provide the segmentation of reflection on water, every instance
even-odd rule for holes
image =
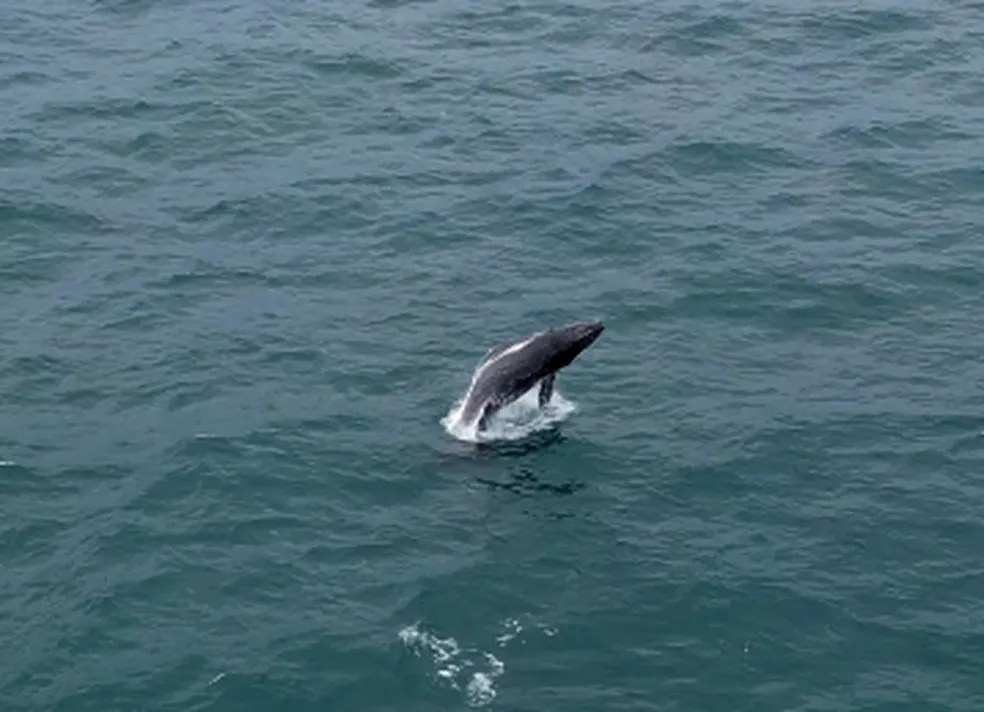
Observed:
[[[506,480],[493,480],[488,478],[476,477],[476,481],[493,489],[504,490],[508,491],[519,496],[528,497],[540,493],[545,493],[557,495],[571,495],[586,487],[585,483],[573,480],[560,484],[556,484],[542,481],[529,467],[521,467],[518,472],[512,472]]]
[[[554,426],[548,429],[532,433],[526,437],[516,440],[505,440],[475,443],[474,453],[487,457],[511,457],[515,458],[522,457],[560,443],[566,440],[558,427]]]

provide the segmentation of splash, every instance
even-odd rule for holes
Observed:
[[[505,667],[504,663],[490,653],[469,649],[463,650],[453,637],[442,638],[425,630],[421,630],[417,623],[403,628],[399,633],[399,637],[405,646],[417,656],[426,651],[431,655],[436,668],[435,675],[446,682],[452,689],[463,690],[467,703],[472,707],[482,707],[490,703],[496,696],[494,680],[503,674]],[[466,670],[485,666],[486,670]],[[478,658],[479,653],[484,660],[484,665]]]
[[[505,672],[506,666],[504,661],[488,650],[491,646],[491,642],[479,647],[464,647],[452,636],[442,637],[424,628],[419,622],[404,626],[397,635],[407,650],[417,657],[430,657],[433,665],[433,674],[440,684],[460,693],[470,707],[477,708],[488,706],[497,696],[496,685]],[[524,631],[524,625],[514,618],[507,618],[500,623],[501,633],[494,638],[504,658],[508,655],[507,647],[514,642],[525,645],[525,640],[517,640]],[[557,635],[557,629],[540,622],[527,621],[550,637]]]
[[[538,385],[528,391],[518,399],[498,411],[489,422],[485,431],[480,434],[477,430],[477,424],[466,425],[460,420],[465,399],[458,400],[440,421],[446,432],[457,439],[468,442],[485,442],[503,440],[517,440],[527,437],[533,433],[548,429],[554,425],[567,419],[577,408],[575,403],[567,399],[555,389],[551,398],[541,409],[538,402]]]

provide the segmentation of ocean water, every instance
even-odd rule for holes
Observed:
[[[192,710],[957,711],[984,710],[984,5],[978,2],[466,2],[462,0],[336,2],[121,0],[7,0],[0,9],[0,711]],[[443,424],[488,347],[553,325],[604,318],[606,333],[558,378],[553,416],[520,425],[519,436],[479,444],[458,440]]]

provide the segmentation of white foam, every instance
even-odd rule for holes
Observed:
[[[12,467],[16,465],[17,464],[13,461],[7,460],[0,460],[0,467]]]
[[[398,636],[405,646],[418,657],[423,653],[429,653],[435,666],[435,676],[455,690],[463,690],[466,701],[471,707],[481,707],[490,703],[497,696],[493,681],[504,673],[505,667],[503,662],[490,653],[472,649],[462,649],[456,640],[450,636],[443,638],[420,628],[416,623],[400,630]],[[463,674],[466,668],[486,667],[486,670],[476,670],[467,677]],[[466,678],[468,683],[462,684]]]
[[[474,672],[466,688],[466,696],[468,704],[473,707],[480,707],[488,704],[497,696],[493,680],[504,673],[505,664],[490,653],[485,653],[485,659],[489,666],[488,672]]]
[[[471,425],[464,425],[461,420],[462,408],[467,398],[460,399],[440,421],[448,434],[460,440],[470,442],[484,442],[500,440],[516,440],[524,438],[535,432],[547,429],[564,420],[576,411],[576,404],[566,398],[555,389],[550,400],[540,409],[538,401],[539,384],[528,391],[520,398],[499,410],[490,420],[485,431],[479,434],[476,423]]]
[[[421,649],[427,649],[432,654],[435,664],[442,665],[456,658],[460,653],[460,648],[457,642],[453,637],[441,638],[425,631],[421,632],[417,624],[406,627],[400,631],[399,636],[406,646],[413,651],[416,655],[420,654]],[[438,670],[438,674],[444,677],[452,676],[457,673],[460,667],[452,663]]]
[[[484,673],[474,673],[472,678],[467,687],[467,701],[470,706],[477,707],[486,705],[494,699],[496,693],[491,676]]]
[[[518,635],[523,629],[520,623],[515,619],[507,619],[503,622],[503,626],[507,631],[497,637],[496,640],[500,647],[504,646]]]

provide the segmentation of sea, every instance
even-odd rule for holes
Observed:
[[[0,19],[0,712],[470,712],[982,712],[984,698],[984,2],[965,0],[776,1],[504,0],[4,0]],[[483,437],[463,437],[453,420],[477,365],[489,349],[548,329],[601,319],[605,333],[558,375],[553,399],[540,410],[535,395],[506,407]]]

